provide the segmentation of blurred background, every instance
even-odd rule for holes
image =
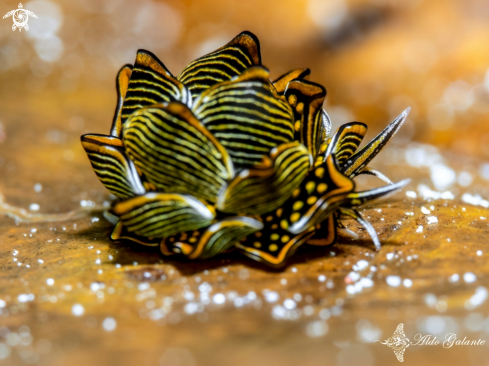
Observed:
[[[371,137],[408,106],[412,107],[410,119],[393,143],[419,142],[429,143],[459,156],[489,159],[489,67],[489,2],[482,0],[419,0],[405,1],[381,0],[283,0],[279,2],[247,1],[172,1],[77,0],[67,1],[35,0],[24,3],[24,7],[38,15],[38,19],[29,18],[29,32],[11,31],[11,17],[0,21],[0,172],[3,184],[14,190],[12,199],[19,201],[22,191],[33,188],[22,178],[27,174],[35,180],[54,183],[59,176],[49,169],[44,170],[38,162],[50,162],[86,187],[89,165],[77,140],[82,133],[107,133],[115,106],[115,74],[123,64],[133,63],[137,48],[148,49],[157,55],[176,76],[190,61],[223,45],[243,30],[253,31],[260,39],[264,65],[271,69],[272,79],[293,68],[308,67],[312,70],[311,79],[324,85],[328,91],[326,106],[336,128],[343,123],[355,120],[368,123]],[[0,13],[17,8],[16,2],[2,1]],[[29,159],[19,159],[20,154],[29,154]],[[74,194],[81,188],[71,187]]]

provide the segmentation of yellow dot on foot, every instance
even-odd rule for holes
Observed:
[[[306,189],[309,194],[313,192],[316,186],[315,182],[311,181],[306,184]]]
[[[320,167],[316,169],[315,172],[316,177],[321,178],[323,178],[325,171],[326,170],[322,167]]]
[[[303,206],[303,202],[301,201],[296,201],[293,205],[293,210],[297,211],[301,209]]]
[[[315,196],[311,196],[307,199],[307,203],[310,205],[314,204],[317,201],[317,197]]]
[[[323,183],[320,183],[317,188],[317,192],[321,194],[322,193],[326,191],[328,187],[327,184]]]
[[[297,99],[296,95],[291,95],[288,97],[288,101],[290,105],[295,106],[296,102],[297,104]]]
[[[294,223],[295,222],[299,220],[300,216],[300,214],[299,213],[295,213],[291,215],[290,220],[290,221]]]

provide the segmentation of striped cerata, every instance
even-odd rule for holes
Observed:
[[[110,237],[114,240],[129,240],[143,245],[158,247],[163,255],[178,255],[193,259],[206,259],[234,248],[252,258],[278,267],[304,243],[312,245],[329,245],[334,243],[340,215],[352,217],[366,228],[376,248],[381,247],[375,231],[355,208],[400,188],[407,182],[393,183],[381,173],[367,166],[370,162],[399,129],[407,117],[409,110],[404,111],[364,148],[358,149],[367,131],[367,125],[357,122],[346,123],[331,135],[331,121],[322,106],[327,92],[321,85],[306,80],[310,72],[307,68],[294,70],[271,82],[267,69],[262,66],[258,39],[249,32],[243,32],[223,47],[192,62],[176,78],[150,51],[138,50],[134,65],[123,66],[117,77],[118,101],[110,135],[85,134],[81,139],[93,168],[102,183],[116,198],[109,212],[116,225]],[[387,186],[358,193],[352,179],[359,174],[374,175],[386,182]]]

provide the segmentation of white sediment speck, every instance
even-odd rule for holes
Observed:
[[[347,277],[348,277],[352,280],[351,281],[355,282],[359,280],[361,275],[356,272],[350,272]]]
[[[482,256],[483,252],[480,250],[478,250],[477,253],[478,256]]]
[[[422,208],[421,206],[421,212],[424,214],[429,214],[431,213],[430,210],[429,210],[423,206]]]
[[[40,209],[40,205],[36,203],[32,203],[31,205],[30,203],[29,210],[32,211],[38,211]]]
[[[390,275],[386,277],[386,281],[388,285],[394,287],[398,287],[401,283],[401,278],[398,276],[392,275]]]
[[[112,317],[108,317],[103,320],[102,325],[103,329],[109,332],[115,330],[117,325],[117,324],[116,320]]]
[[[443,190],[447,188],[451,185],[456,182],[456,174],[454,170],[447,166],[441,163],[437,163],[430,167],[431,173],[431,179],[436,189]]]
[[[296,302],[294,300],[290,299],[286,299],[283,304],[284,308],[290,310],[292,310],[296,308]]]
[[[213,296],[213,302],[216,304],[225,304],[223,303],[227,300],[226,299],[225,295],[221,293],[218,293]]]
[[[476,275],[470,272],[466,272],[463,277],[465,282],[470,283],[475,282],[477,278]]]
[[[417,196],[416,192],[412,191],[407,191],[406,194],[407,197],[413,198],[417,198]]]
[[[186,304],[185,304],[184,308],[184,312],[191,315],[192,314],[196,313],[198,310],[198,304],[194,302],[190,302]]]
[[[365,277],[361,279],[360,279],[359,283],[360,283],[362,287],[367,288],[373,287],[374,283],[370,278]]]
[[[265,301],[272,303],[278,301],[279,297],[279,295],[277,292],[273,291],[268,291],[264,292]]]
[[[472,195],[469,193],[464,193],[462,196],[462,201],[475,205],[478,205],[487,208],[489,207],[489,201],[483,199],[480,195],[476,194],[477,195]],[[463,211],[465,211],[465,208],[463,208]]]
[[[277,305],[273,307],[272,312],[272,316],[276,319],[282,319],[286,318],[288,311],[283,307],[279,305]]]
[[[326,276],[324,275],[320,275],[319,274],[318,279],[320,282],[324,282],[326,280]]]
[[[55,282],[54,279],[50,278],[49,277],[46,281],[47,285],[52,286],[54,283]]]
[[[431,293],[427,293],[424,297],[424,300],[426,304],[430,307],[434,307],[435,306],[437,302],[437,296]]]
[[[427,216],[428,222],[428,224],[433,224],[438,223],[438,218],[435,216]]]
[[[423,226],[421,225],[420,224],[416,230],[417,233],[419,233],[423,232]]]
[[[24,302],[33,301],[35,297],[34,294],[20,294],[18,297],[18,301],[22,303]]]
[[[388,261],[389,260],[392,260],[394,257],[394,253],[387,253],[386,257]]]
[[[464,171],[464,172],[459,173],[458,178],[458,184],[461,186],[465,187],[470,186],[473,180],[472,175],[469,173]]]
[[[413,283],[411,279],[404,279],[403,281],[403,285],[408,288],[412,286]]]
[[[359,260],[353,267],[353,268],[355,271],[359,271],[362,270],[368,266],[368,261],[364,260]]]
[[[330,318],[331,317],[331,313],[329,309],[325,308],[319,311],[319,317],[324,320],[326,320]]]
[[[326,322],[321,320],[317,320],[319,321],[314,321],[307,324],[305,330],[306,333],[309,337],[314,338],[323,336],[327,334],[329,328]]]
[[[444,199],[451,200],[455,198],[455,197],[452,192],[448,191],[440,192],[432,190],[426,185],[424,184],[419,184],[418,187],[417,186],[420,196],[421,196],[426,199]]]
[[[478,286],[476,290],[474,295],[469,298],[465,303],[465,307],[467,310],[471,310],[485,302],[488,297],[488,291],[485,287],[481,286]]]
[[[84,314],[85,310],[83,306],[84,305],[78,304],[74,304],[72,307],[72,314],[76,316],[82,316]]]
[[[461,277],[457,274],[453,274],[453,275],[449,277],[449,281],[452,282],[457,282],[460,278]]]
[[[146,282],[145,282],[138,284],[138,290],[140,291],[144,291],[149,289],[150,288],[150,284]]]
[[[347,285],[346,288],[346,292],[350,294],[354,294],[356,291],[355,286],[353,285]]]

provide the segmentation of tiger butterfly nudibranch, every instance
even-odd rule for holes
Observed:
[[[409,113],[408,108],[367,145],[357,150],[368,129],[364,123],[354,122],[343,125],[332,136],[330,119],[322,107],[327,92],[322,86],[307,80],[309,69],[292,70],[271,83],[268,70],[262,66],[258,39],[251,32],[243,32],[221,48],[192,62],[176,77],[150,52],[143,50],[137,52],[135,64],[122,67],[117,76],[118,101],[110,135],[83,134],[81,141],[96,174],[108,190],[117,197],[110,211],[115,227],[111,235],[112,240],[128,240],[147,246],[159,246],[163,255],[179,254],[191,259],[206,259],[234,248],[251,258],[279,267],[301,244],[328,245],[335,241],[338,216],[345,215],[352,217],[365,227],[377,248],[381,246],[374,229],[355,208],[371,200],[385,195],[404,186],[408,181],[393,183],[379,172],[368,167],[369,163],[400,128]],[[361,174],[374,175],[389,184],[383,187],[356,193],[353,178]]]

